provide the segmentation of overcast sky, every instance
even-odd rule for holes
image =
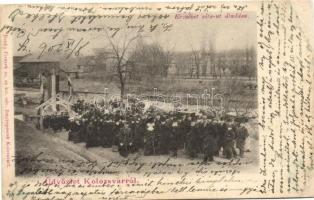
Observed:
[[[190,51],[193,49],[199,49],[202,47],[208,48],[208,44],[211,42],[216,50],[219,51],[235,49],[243,49],[243,48],[255,46],[256,42],[256,19],[254,13],[249,13],[248,18],[236,19],[194,19],[180,20],[172,18],[173,19],[165,21],[168,23],[173,24],[171,31],[164,32],[158,29],[152,33],[142,33],[146,36],[145,39],[149,42],[159,42],[166,50],[183,51]],[[94,48],[105,48],[109,46],[108,40],[106,38],[104,33],[97,33],[93,32],[85,33],[64,32],[54,40],[47,39],[50,33],[42,33],[37,36],[36,39],[32,39],[29,48],[31,52],[38,52],[42,50],[41,45],[42,43],[46,43],[48,48],[52,44],[57,44],[69,38],[78,40],[83,37],[83,42],[87,41],[91,42],[80,52],[83,54],[92,54]],[[47,25],[47,23],[29,23],[23,20],[15,20],[15,25],[24,27],[28,30],[35,30],[39,27],[51,27],[55,28],[60,27],[69,27],[70,25],[66,22],[55,25]],[[71,25],[71,27],[96,27],[115,26],[122,26],[125,22],[114,20],[99,20],[92,26],[88,25],[76,26]],[[14,39],[15,49],[15,55],[22,55],[26,52],[18,52],[16,51],[18,44],[22,42],[22,39]],[[117,34],[115,41],[122,41]],[[147,24],[146,22],[140,21],[139,24]],[[163,23],[161,20],[159,23]]]

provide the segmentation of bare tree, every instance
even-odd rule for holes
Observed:
[[[136,63],[141,63],[142,67],[139,71],[148,75],[149,75],[150,79],[155,77],[156,76],[167,76],[168,69],[170,65],[172,57],[172,52],[169,50],[165,50],[157,41],[150,44],[147,43],[140,39],[137,44],[136,47],[130,56],[130,60],[131,60]]]
[[[196,78],[199,79],[200,71],[201,57],[200,52],[201,51],[197,50],[194,49],[192,44],[190,42],[190,45],[191,47],[193,60],[196,68]]]
[[[136,35],[126,32],[117,39],[117,36],[112,36],[107,33],[109,32],[105,32],[106,38],[107,39],[109,43],[111,48],[112,54],[111,58],[115,61],[114,63],[114,67],[116,74],[118,77],[120,85],[120,89],[121,93],[120,94],[122,99],[125,95],[125,90],[128,70],[127,67],[129,63],[128,60],[129,52],[131,48],[132,43],[138,39],[140,35],[136,34]]]
[[[205,64],[204,61],[206,61],[205,38],[205,36],[201,42],[200,40],[200,50],[196,50],[193,46],[192,42],[190,40],[189,43],[191,48],[192,58],[194,65],[195,65],[196,77],[198,79],[200,78],[200,74],[201,68],[202,63]],[[206,68],[206,70],[202,70],[205,72],[205,76],[206,74],[207,66],[205,66]]]
[[[170,49],[169,47],[164,50],[165,62],[166,63],[163,70],[163,74],[164,76],[168,76],[168,70],[173,60],[174,53],[174,49],[176,45],[175,43]],[[178,73],[179,69],[177,67],[176,69],[176,73]]]
[[[210,57],[210,68],[211,66],[210,70],[213,77],[214,78],[216,78],[216,65],[217,61],[216,58],[217,54],[215,46],[215,42],[216,36],[217,34],[215,29],[214,29],[212,30],[211,30],[209,35],[208,38],[208,50]],[[219,68],[218,70],[220,70]]]

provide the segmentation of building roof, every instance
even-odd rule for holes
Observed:
[[[37,63],[41,62],[42,63],[44,62],[49,63],[56,62],[60,62],[60,58],[58,58],[54,56],[45,56],[45,55],[39,58],[37,57],[39,56],[30,55],[28,56],[27,56],[20,60],[19,63]]]
[[[22,59],[26,57],[27,56],[13,56],[13,62],[16,63],[20,62]]]
[[[20,63],[19,62],[26,56],[13,56],[13,66],[14,70],[15,70],[21,67]]]
[[[66,72],[77,72],[78,70],[77,66],[79,65],[84,66],[93,66],[95,65],[95,61],[93,56],[72,57],[71,57],[67,59],[63,57],[59,56],[51,56],[43,55],[42,57],[38,58],[38,56],[30,55],[20,59],[18,63],[57,63],[61,64],[59,65],[62,70]]]

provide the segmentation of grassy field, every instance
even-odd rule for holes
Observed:
[[[257,100],[256,79],[251,79],[244,77],[224,77],[215,79],[211,77],[198,79],[170,78],[150,78],[144,77],[139,81],[128,81],[126,85],[126,94],[144,95],[150,95],[159,94],[171,98],[171,96],[176,96],[181,98],[182,103],[186,104],[187,94],[191,94],[201,96],[207,89],[207,94],[211,94],[213,87],[214,95],[219,94],[223,95],[226,105],[233,107],[256,109],[257,107]],[[111,94],[120,95],[119,83],[116,78],[102,72],[94,73],[83,74],[79,79],[72,79],[72,84],[74,88],[74,91],[79,92],[104,93],[104,89],[108,88],[107,93]],[[61,90],[67,91],[67,84],[65,81],[61,81],[60,86]],[[196,105],[196,99],[190,99],[189,104]]]
[[[182,105],[187,105],[205,104],[205,98],[201,98],[205,90],[207,90],[207,94],[211,95],[212,91],[214,91],[214,95],[219,94],[223,95],[223,106],[227,112],[246,112],[247,110],[256,111],[257,107],[257,95],[256,80],[243,77],[224,77],[215,79],[212,77],[197,79],[189,79],[174,77],[164,78],[160,77],[148,79],[145,75],[140,81],[128,81],[126,85],[126,94],[134,94],[138,96],[142,95],[151,97],[156,94],[163,95],[168,103],[173,102],[174,97],[181,100]],[[110,95],[120,95],[119,83],[115,78],[103,72],[94,72],[81,75],[79,79],[72,78],[72,83],[75,93],[79,93],[80,98],[91,100],[104,95],[105,87]],[[39,89],[29,88],[15,88],[15,102],[17,103],[19,99],[27,99],[29,105],[30,103],[38,105],[39,101]],[[64,79],[60,79],[60,90],[68,91],[67,83]],[[199,99],[193,98],[187,98],[187,93],[199,97]],[[214,99],[214,105],[220,105],[220,99]],[[208,106],[211,102],[210,98],[207,98],[207,104]],[[81,92],[89,92],[89,94],[80,95],[83,93]],[[22,112],[21,109],[16,109],[17,112]]]

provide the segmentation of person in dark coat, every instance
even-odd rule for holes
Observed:
[[[196,121],[193,120],[191,123],[191,127],[189,133],[188,131],[187,137],[186,150],[189,157],[193,158],[197,157],[198,149],[198,133],[199,135],[198,130],[199,129],[197,125],[196,126]]]
[[[145,118],[142,119],[138,116],[136,119],[135,124],[134,141],[134,147],[136,150],[143,149],[144,147],[144,136],[146,129],[146,122]]]
[[[236,146],[239,150],[239,154],[241,158],[242,157],[244,156],[245,146],[246,138],[249,136],[248,131],[244,126],[239,125],[237,128],[236,135]]]
[[[119,140],[118,148],[119,154],[124,157],[126,157],[128,156],[130,152],[129,150],[132,146],[130,134],[131,134],[131,130],[129,126],[126,122],[123,122],[123,125],[119,131],[118,136],[118,142]]]
[[[120,129],[123,127],[123,124],[121,119],[117,118],[115,122],[115,125],[114,123],[112,129],[113,145],[117,146],[119,145],[119,141],[118,137]]]
[[[93,117],[87,127],[86,147],[87,148],[97,146],[98,142],[99,142],[97,136],[97,126],[96,122]]]
[[[69,129],[68,140],[71,141],[75,142],[76,143],[80,142],[81,140],[79,136],[79,132],[82,127],[78,119],[75,119],[74,117],[69,119]]]
[[[226,123],[222,121],[218,121],[216,125],[217,131],[217,150],[215,154],[215,156],[219,156],[219,151],[223,148],[225,139],[226,131],[227,133],[228,128]]]
[[[155,150],[155,154],[160,154],[160,140],[162,128],[163,125],[161,123],[161,117],[158,113],[155,117],[154,115],[154,142]]]
[[[111,129],[112,131],[113,121],[111,120],[105,119],[102,124],[101,129],[101,133],[100,138],[101,142],[101,146],[107,148],[107,147],[111,147],[113,142],[112,141],[112,137],[110,135],[112,134]]]
[[[169,124],[171,124],[170,132],[170,136],[169,141],[170,141],[169,150],[171,151],[172,155],[176,157],[177,156],[178,144],[178,123],[176,120]]]
[[[205,131],[203,143],[204,157],[204,162],[211,161],[215,160],[214,159],[214,156],[217,151],[218,147],[217,142],[217,136],[215,128],[213,123],[209,122],[210,123],[207,123],[204,129]]]
[[[152,118],[150,118],[146,124],[146,129],[144,135],[144,155],[155,155],[156,153],[156,137],[155,126],[154,119]]]
[[[160,121],[157,121],[156,126],[156,127],[158,134],[158,141],[157,150],[158,154],[167,154],[169,153],[169,149],[171,128],[169,124],[168,124],[164,118],[161,118]]]
[[[178,140],[178,148],[181,149],[183,148],[184,150],[186,147],[186,145],[187,135],[190,130],[191,119],[192,118],[186,115],[183,115],[182,119],[179,121]]]
[[[136,126],[137,126],[136,121],[136,119],[132,117],[131,118],[128,123],[129,123],[130,131],[130,145],[131,143],[130,148],[130,153],[133,153],[137,151],[138,149],[135,145],[135,133],[137,129]]]
[[[224,142],[223,147],[224,155],[225,155],[227,159],[231,159],[235,157],[237,154],[234,147],[235,134],[234,129],[230,126],[229,126],[225,134],[224,138]]]

